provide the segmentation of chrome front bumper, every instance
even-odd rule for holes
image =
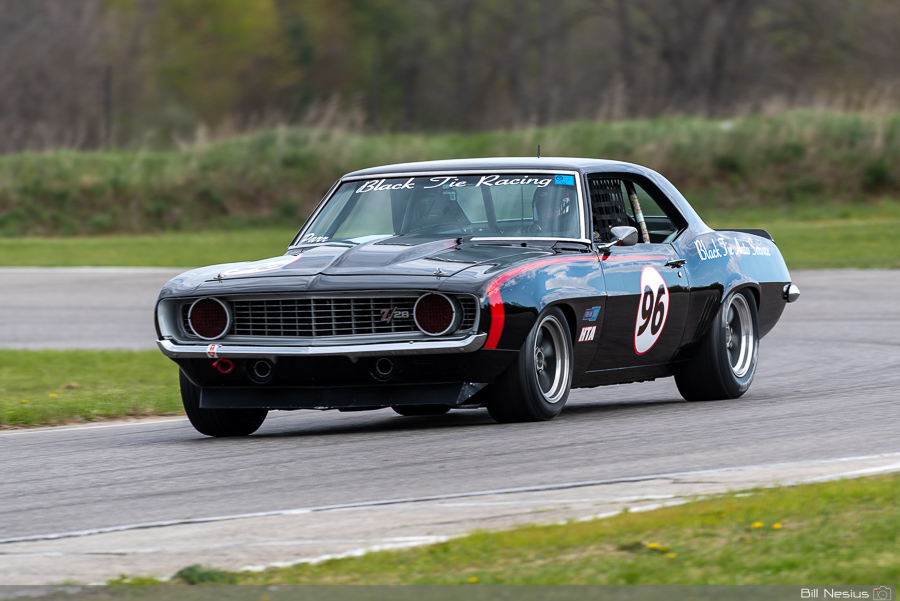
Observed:
[[[486,333],[472,334],[464,339],[448,340],[432,340],[332,346],[261,346],[217,344],[202,345],[192,344],[180,344],[168,339],[157,340],[157,345],[164,354],[171,358],[270,358],[284,356],[346,356],[351,358],[370,356],[383,356],[469,352],[480,349],[488,338]]]

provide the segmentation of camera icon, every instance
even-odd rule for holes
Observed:
[[[893,601],[893,588],[886,586],[881,586],[873,590],[873,597],[874,601]]]

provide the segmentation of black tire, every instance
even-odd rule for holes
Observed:
[[[758,314],[755,298],[750,291],[731,293],[722,304],[709,330],[688,362],[676,369],[675,378],[679,393],[688,401],[700,401],[734,399],[743,395],[750,387],[757,367],[759,337]]]
[[[441,415],[447,413],[452,408],[448,405],[412,405],[392,406],[393,410],[400,415],[405,416],[428,416]]]
[[[183,404],[189,420],[198,432],[209,436],[220,437],[246,436],[256,431],[262,424],[266,418],[268,411],[264,409],[200,409],[200,388],[190,382],[183,372],[180,372],[180,386]]]
[[[490,388],[490,398],[486,406],[492,418],[501,423],[551,420],[562,411],[571,389],[573,352],[570,331],[563,313],[557,308],[551,308],[540,315],[513,363]]]

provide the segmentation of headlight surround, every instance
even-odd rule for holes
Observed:
[[[422,332],[430,336],[441,336],[458,328],[461,318],[461,313],[457,308],[456,302],[446,295],[437,293],[425,293],[417,299],[413,312],[416,325]]]
[[[220,338],[229,331],[231,324],[231,311],[225,302],[213,297],[205,297],[196,300],[192,303],[188,313],[188,324],[194,334],[206,340],[212,340]]]

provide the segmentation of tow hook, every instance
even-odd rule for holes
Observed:
[[[231,360],[223,358],[218,359],[212,364],[221,374],[226,375],[232,372],[234,368],[234,364]]]

